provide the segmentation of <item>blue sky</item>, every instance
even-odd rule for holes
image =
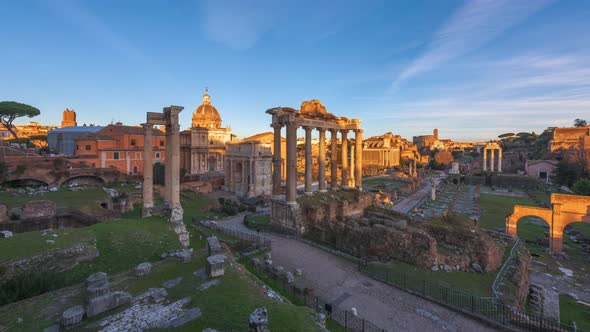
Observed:
[[[320,99],[330,112],[340,116],[362,119],[366,137],[389,131],[408,137],[428,133],[437,126],[441,136],[461,140],[485,140],[506,132],[539,131],[549,126],[568,126],[577,118],[590,118],[590,2],[582,0],[414,1],[238,1],[138,1],[108,0],[96,1],[5,1],[0,12],[1,67],[0,100],[13,100],[34,105],[43,112],[35,121],[58,124],[64,108],[76,109],[79,123],[109,124],[112,120],[134,125],[143,122],[147,111],[158,111],[169,104],[182,105],[181,129],[189,127],[191,114],[200,103],[204,88],[208,85],[212,102],[221,113],[224,125],[229,125],[241,137],[269,130],[270,118],[264,110],[277,106],[299,107],[303,100]]]

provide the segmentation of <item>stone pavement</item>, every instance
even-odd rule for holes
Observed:
[[[384,284],[358,272],[356,264],[315,247],[296,240],[272,234],[270,236],[272,240],[272,260],[274,266],[283,266],[287,271],[303,270],[303,277],[296,277],[296,282],[314,290],[314,294],[327,302],[332,302],[341,309],[349,310],[355,306],[359,316],[388,331],[495,331],[498,330],[481,322],[462,315],[439,305]],[[237,216],[218,223],[232,229],[246,230],[242,223],[243,216]]]
[[[438,186],[441,177],[435,177],[431,179],[429,178],[424,181],[423,187],[404,199],[393,206],[393,210],[402,213],[407,214],[415,207],[426,197],[430,197],[431,193],[431,189],[430,180],[434,180],[437,186]]]

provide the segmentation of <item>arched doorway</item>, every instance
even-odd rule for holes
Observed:
[[[590,254],[590,223],[577,222],[573,222],[564,227],[563,236],[563,251],[573,260],[585,261]]]
[[[520,218],[517,223],[517,235],[526,245],[533,256],[541,256],[550,246],[550,236],[551,232],[550,227],[550,223],[543,219],[537,216],[528,215]]]

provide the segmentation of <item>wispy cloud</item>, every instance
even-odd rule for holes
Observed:
[[[474,0],[469,1],[455,12],[434,35],[431,42],[426,51],[401,72],[392,85],[391,89],[395,90],[403,81],[435,68],[451,60],[481,47],[497,37],[511,27],[521,22],[534,13],[550,4],[553,0],[520,1],[506,0]]]

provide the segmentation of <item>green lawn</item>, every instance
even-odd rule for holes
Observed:
[[[483,228],[493,230],[497,228],[505,229],[505,216],[512,213],[514,205],[524,205],[535,206],[534,202],[528,198],[520,197],[512,197],[489,194],[480,194],[480,201],[481,211],[480,226]]]
[[[68,207],[73,208],[78,208],[86,211],[101,210],[102,208],[100,205],[101,202],[107,200],[107,195],[101,188],[78,191],[70,191],[67,189],[63,188],[53,192],[49,192],[43,195],[36,196],[22,195],[16,195],[6,192],[0,192],[0,203],[7,205],[8,209],[15,207],[19,207],[30,201],[37,200],[50,200],[55,202],[58,207],[64,208]]]
[[[11,261],[23,257],[33,256],[52,249],[65,248],[73,246],[79,243],[92,241],[95,237],[92,231],[80,228],[78,229],[73,229],[57,230],[52,233],[58,234],[57,238],[50,235],[42,236],[42,233],[37,231],[24,233],[16,233],[13,237],[0,240],[0,263]],[[45,240],[53,240],[55,244],[48,244]]]
[[[271,219],[269,215],[258,215],[256,216],[250,217],[246,226],[250,229],[255,230],[256,230],[261,226],[266,226],[270,224]]]
[[[576,322],[577,328],[586,331],[590,331],[590,308],[586,306],[576,303],[576,300],[566,295],[559,295],[560,313],[560,319],[562,323],[571,324],[572,322]]]
[[[148,276],[141,278],[130,276],[121,277],[114,280],[115,289],[128,291],[133,295],[138,295],[153,287],[160,287],[163,282],[180,276],[184,278],[179,285],[167,290],[168,294],[167,299],[172,302],[188,296],[192,298],[192,302],[186,308],[199,307],[203,316],[175,330],[181,331],[200,331],[207,327],[225,331],[247,331],[248,316],[255,309],[264,305],[269,311],[269,328],[273,331],[320,331],[314,321],[311,309],[287,303],[282,303],[269,299],[261,288],[257,286],[253,277],[249,274],[226,265],[226,274],[218,278],[222,283],[203,291],[198,288],[204,281],[196,277],[192,273],[205,265],[206,252],[202,251],[196,254],[190,263],[184,264],[174,260],[167,260],[153,267],[151,272]],[[12,331],[24,331],[39,330],[54,324],[53,321],[64,309],[77,304],[84,304],[79,291],[73,296],[66,295],[73,292],[61,291],[53,295],[46,294],[29,300],[0,307],[0,324],[9,326]],[[104,314],[92,320],[86,320],[82,327],[70,331],[92,331],[82,328],[87,324],[105,316]],[[17,317],[23,318],[23,323],[19,325],[15,324]]]
[[[370,187],[383,187],[391,190],[400,188],[406,184],[407,180],[400,178],[382,177],[377,178],[363,179],[363,186]]]
[[[434,271],[402,262],[394,261],[386,264],[382,263],[370,263],[368,268],[371,273],[378,273],[386,279],[388,275],[391,280],[397,281],[402,280],[401,274],[404,274],[407,287],[418,289],[420,283],[424,280],[431,283],[464,291],[476,295],[484,297],[490,296],[491,292],[491,287],[495,278],[495,272],[485,273],[481,274],[468,272],[456,272]]]

